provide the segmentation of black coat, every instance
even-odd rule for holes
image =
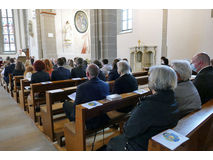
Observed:
[[[197,75],[193,82],[197,89],[199,93],[201,100],[202,104],[206,103],[208,101],[213,98],[213,67],[211,66],[208,67],[203,69],[197,74]]]
[[[106,81],[106,78],[102,71],[100,70],[98,77],[100,80],[105,81]]]
[[[9,83],[9,74],[12,74],[15,69],[15,64],[12,64],[10,65],[5,68],[4,75],[4,79],[7,84]]]
[[[26,70],[16,70],[16,68],[13,72],[13,76],[20,76],[24,75],[24,71]]]
[[[108,77],[108,81],[117,80],[115,79],[119,78],[120,75],[118,74],[117,69],[112,69],[109,73]]]
[[[140,104],[136,106],[134,110],[132,112],[130,117],[124,126],[124,135],[127,141],[126,142],[126,146],[127,150],[147,150],[148,146],[148,140],[153,136],[169,128],[175,127],[177,123],[179,118],[179,112],[176,103],[174,95],[174,93],[171,89],[166,91],[159,91],[155,94],[154,95],[148,96],[141,100]]]
[[[69,70],[63,67],[60,67],[58,68],[52,72],[52,73],[51,77],[52,81],[64,80],[69,79],[71,78],[71,74]]]
[[[50,78],[48,73],[43,71],[39,71],[37,72],[32,74],[31,81],[31,83],[38,83],[48,81],[50,81]]]
[[[115,81],[113,89],[113,93],[122,94],[122,93],[126,93],[134,91],[138,89],[138,85],[137,81],[134,76],[133,76],[130,74],[126,74],[122,76],[115,80]]]
[[[80,67],[73,68],[71,71],[71,78],[81,78],[86,77],[86,73],[84,69],[82,68],[84,67],[78,66]]]

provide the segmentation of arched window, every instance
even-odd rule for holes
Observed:
[[[1,26],[3,41],[3,52],[16,52],[15,33],[14,21],[13,14],[13,10],[11,9],[1,9]]]
[[[132,9],[122,9],[122,32],[129,31],[133,30],[132,29]]]

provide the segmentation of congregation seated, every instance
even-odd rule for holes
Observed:
[[[51,78],[51,75],[53,71],[53,66],[50,60],[49,59],[45,59],[44,61],[45,67],[45,72],[47,72]]]
[[[86,73],[83,67],[83,59],[81,58],[77,58],[76,61],[76,67],[71,70],[71,78],[81,78],[86,77]]]
[[[74,61],[71,59],[69,59],[68,62],[69,65],[71,70],[74,68]]]
[[[104,59],[102,60],[103,66],[101,69],[101,70],[106,77],[109,73],[111,69],[112,71],[112,67],[109,63],[108,65],[108,59]]]
[[[118,74],[117,69],[117,62],[119,62],[119,59],[115,59],[113,62],[113,66],[112,70],[110,70],[108,77],[108,81],[117,80],[115,79],[119,78],[120,75]]]
[[[109,96],[109,87],[108,83],[104,82],[98,78],[99,69],[97,65],[93,64],[91,64],[87,67],[86,74],[88,79],[89,80],[77,86],[76,94],[76,98],[74,102],[75,103],[68,102],[70,101],[65,101],[63,105],[63,108],[66,114],[70,121],[75,121],[75,106],[79,104],[81,104],[95,100],[99,100],[104,99],[108,94]],[[103,116],[93,118],[86,121],[86,125],[87,129],[93,129],[97,128],[101,126],[105,123],[107,123],[109,119],[107,115],[105,114],[101,115]]]
[[[33,67],[34,65],[34,69],[36,72],[32,74],[31,81],[31,83],[38,83],[48,81],[50,81],[50,78],[48,73],[44,71],[45,67],[45,65],[43,61],[39,60],[38,59],[35,63],[34,61]]]
[[[142,98],[136,107],[132,111],[129,119],[124,125],[124,133],[118,136],[111,139],[107,146],[107,150],[116,151],[123,151],[127,150],[131,151],[148,150],[148,140],[153,136],[163,131],[172,127],[176,126],[178,121],[179,113],[175,99],[174,90],[177,85],[177,77],[175,72],[171,67],[165,66],[159,65],[161,66],[155,66],[150,68],[149,84],[148,84],[153,94],[149,96]]]
[[[177,61],[172,61],[172,67],[175,71],[177,75],[178,79],[178,82],[177,87],[175,90],[175,97],[177,102],[178,108],[180,112],[180,118],[181,118],[187,114],[195,110],[201,109],[201,102],[199,94],[196,88],[190,79],[192,72],[189,61],[183,60],[175,60]]]
[[[118,70],[117,68],[119,75],[120,73],[120,77],[116,79],[114,85],[113,90],[113,94],[120,94],[125,93],[132,92],[138,89],[138,85],[137,81],[134,76],[130,73],[130,67],[126,60],[122,60],[117,63]],[[133,106],[132,106],[121,109],[119,109],[116,111],[127,113],[131,111]]]
[[[23,63],[19,61],[15,64],[15,68],[12,74],[14,76],[20,76],[24,74],[25,70],[25,68],[23,64],[21,64]]]
[[[34,71],[33,66],[29,65],[30,66],[27,66],[25,71],[24,74],[24,79],[26,79],[30,81],[31,81],[31,78]]]
[[[71,77],[71,75],[70,70],[69,70],[65,68],[64,67],[64,60],[62,58],[58,58],[57,62],[58,68],[52,72],[51,79],[53,81],[63,80],[70,79]]]
[[[99,68],[99,72],[98,77],[100,80],[106,81],[106,78],[104,74],[100,69],[102,68],[102,65],[100,61],[98,60],[96,60],[92,63],[96,64]]]
[[[206,103],[208,101],[213,98],[213,68],[210,64],[210,57],[205,53],[200,53],[196,55],[192,58],[192,66],[193,70],[197,72],[197,75],[193,82],[199,93],[201,100],[202,104]]]
[[[10,58],[10,64],[9,65],[5,67],[4,74],[4,80],[8,85],[9,81],[9,74],[12,74],[15,69],[15,62],[13,58]]]
[[[64,66],[64,68],[69,70],[70,71],[71,70],[71,66],[67,63],[67,61],[65,57],[61,57],[64,62],[63,68]]]
[[[83,60],[83,65],[82,63],[83,69],[84,71],[85,69],[85,72],[88,64],[89,63],[85,60]]]

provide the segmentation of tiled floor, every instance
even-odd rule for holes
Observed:
[[[24,112],[18,105],[12,97],[4,90],[2,86],[0,86],[0,151],[5,151],[9,150],[16,151],[29,151],[27,150],[36,151],[38,150],[43,151],[55,151],[57,150],[54,146],[52,142],[50,142],[40,130],[35,126],[33,122]]]

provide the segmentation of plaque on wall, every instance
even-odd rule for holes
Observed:
[[[76,28],[78,32],[83,33],[85,33],[87,31],[88,27],[88,19],[86,13],[82,11],[77,11],[74,18],[74,23]]]

